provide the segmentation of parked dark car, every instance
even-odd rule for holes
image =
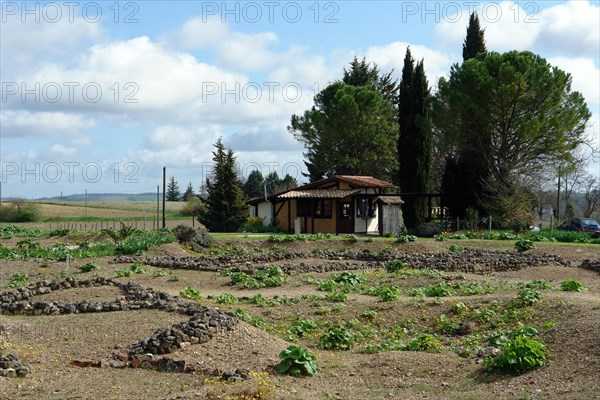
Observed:
[[[564,230],[585,232],[590,233],[591,237],[596,238],[600,237],[600,225],[595,219],[579,217],[572,217],[567,220],[560,225],[558,229]]]

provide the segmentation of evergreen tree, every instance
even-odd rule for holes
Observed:
[[[429,89],[422,60],[415,65],[409,48],[407,48],[400,85],[400,92],[398,100],[398,106],[399,112],[398,117],[400,132],[397,144],[399,171],[397,181],[402,193],[426,194],[429,190],[429,175],[431,163],[432,134],[429,119]],[[426,212],[426,199],[421,197],[405,196],[403,208],[404,221],[407,227],[412,228],[421,223]]]
[[[257,169],[251,172],[243,186],[243,190],[247,198],[255,198],[265,196],[262,189],[264,181],[261,171]]]
[[[187,201],[196,196],[195,195],[193,188],[192,183],[190,182],[187,187],[185,193],[184,191],[183,197],[184,201]]]
[[[208,195],[206,202],[206,207],[200,214],[198,219],[209,231],[216,232],[234,232],[239,230],[246,219],[248,215],[247,208],[243,201],[243,193],[241,184],[237,174],[235,163],[235,157],[231,149],[226,150],[220,138],[215,144],[215,150],[213,154],[214,167],[212,175],[212,180],[207,177],[206,184]]]
[[[480,27],[479,19],[476,13],[474,11],[470,16],[469,24],[467,28],[467,32],[466,37],[464,41],[463,48],[463,62],[473,58],[478,54],[486,51],[484,32]]]
[[[480,108],[478,103],[473,103],[469,112],[470,124],[463,126],[463,134],[467,139],[462,141],[455,150],[452,156],[446,158],[446,164],[441,187],[442,191],[447,195],[447,203],[453,216],[462,218],[466,216],[466,208],[476,208],[480,214],[484,214],[483,199],[489,195],[486,191],[486,183],[489,179],[490,171],[490,164],[484,155],[489,153],[491,145],[486,126],[487,117],[478,112]],[[484,32],[481,28],[477,14],[471,13],[463,46],[463,62],[467,61],[486,51]]]
[[[287,173],[284,178],[280,180],[280,182],[278,186],[278,191],[283,191],[292,189],[297,187],[298,183],[296,179]]]
[[[307,167],[311,181],[338,174],[359,175],[370,175],[385,179],[391,179],[397,170],[395,146],[398,133],[394,107],[376,90],[367,86],[353,86],[338,81],[325,88],[315,96],[315,105],[301,115],[292,115],[291,125],[288,129],[296,139],[304,143],[307,150],[305,154]]]
[[[171,177],[167,186],[166,199],[168,201],[178,201],[180,200],[180,196],[181,194],[179,190],[178,183],[176,182],[174,177]]]
[[[266,176],[264,180],[264,185],[266,188],[267,194],[270,195],[274,194],[277,190],[279,186],[281,181],[276,171],[273,171]]]
[[[370,87],[378,91],[391,104],[395,106],[398,92],[398,82],[392,78],[393,70],[386,74],[381,74],[376,64],[371,65],[364,57],[360,62],[355,56],[353,60],[350,64],[350,70],[344,69],[342,82],[348,85],[360,87],[361,86]]]

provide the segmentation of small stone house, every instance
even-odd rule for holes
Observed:
[[[339,234],[358,233],[381,234],[399,231],[401,222],[401,210],[399,206],[403,203],[399,196],[386,195],[386,190],[394,188],[391,183],[369,176],[337,175],[266,197],[247,201],[250,215],[262,218],[265,226],[274,223],[282,230],[292,233],[324,233]]]

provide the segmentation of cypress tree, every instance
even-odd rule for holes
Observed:
[[[479,53],[486,52],[486,49],[484,35],[484,31],[480,27],[479,19],[476,13],[474,12],[470,15],[469,24],[467,28],[467,34],[463,46],[463,61],[473,58]]]
[[[235,157],[231,149],[226,150],[220,138],[214,145],[216,150],[213,153],[213,157],[214,167],[212,177],[212,181],[207,177],[206,184],[208,195],[206,202],[206,208],[200,214],[198,219],[209,231],[216,232],[234,232],[239,230],[246,219],[248,215],[247,208],[243,201],[242,187],[236,171],[235,161]]]
[[[397,182],[402,193],[426,194],[429,190],[429,175],[431,162],[432,135],[429,118],[428,105],[429,88],[422,60],[415,65],[409,48],[407,47],[400,85],[400,92],[398,100],[398,106],[399,112],[398,116],[400,131],[397,148],[398,153],[399,169]],[[408,228],[413,228],[423,221],[426,210],[426,203],[425,198],[405,195],[403,209],[404,222]]]
[[[179,190],[178,184],[174,177],[171,177],[167,186],[166,199],[168,201],[179,201],[180,199],[180,194],[181,194]]]
[[[244,194],[249,198],[255,198],[263,196],[263,192],[262,188],[264,183],[264,180],[261,171],[255,168],[249,175],[246,181],[243,186]]]

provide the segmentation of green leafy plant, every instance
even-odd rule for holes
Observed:
[[[118,269],[114,271],[116,277],[130,277],[132,274],[133,276],[133,271],[130,269]]]
[[[162,268],[158,270],[154,273],[155,278],[156,277],[160,277],[167,276],[171,274],[171,271]]]
[[[184,290],[180,291],[179,295],[183,298],[195,300],[199,300],[203,298],[203,296],[199,290],[194,289],[190,287],[186,287]]]
[[[386,263],[386,271],[391,273],[394,272],[408,268],[407,264],[400,260],[391,260]]]
[[[349,242],[354,243],[358,242],[358,237],[356,235],[352,234],[346,234],[348,235],[344,235],[344,240],[348,241]]]
[[[485,363],[485,367],[488,372],[496,371],[497,372],[518,375],[523,373],[545,365],[547,358],[547,349],[544,343],[538,340],[523,335],[519,335],[513,339],[509,339],[502,349],[502,353],[496,357],[486,359]]]
[[[317,372],[318,368],[316,361],[316,357],[309,353],[308,348],[291,345],[280,353],[278,357],[282,360],[277,364],[276,369],[279,373],[295,376],[303,375],[312,376]]]
[[[417,236],[406,234],[401,234],[397,237],[396,242],[397,243],[406,243],[413,242],[417,241]]]
[[[563,291],[572,291],[581,292],[586,290],[588,289],[584,287],[582,283],[576,280],[564,280],[561,284],[560,289]]]
[[[317,325],[314,321],[301,319],[303,320],[296,320],[292,322],[291,326],[288,330],[288,334],[299,337],[303,337],[307,333],[315,331],[317,329]]]
[[[538,290],[529,288],[524,288],[518,293],[517,298],[512,301],[508,307],[517,308],[531,306],[536,303],[542,298],[542,294]]]
[[[395,286],[382,285],[376,288],[376,294],[381,301],[386,302],[394,300],[398,298],[400,294],[400,293],[399,289]]]
[[[228,293],[224,293],[215,297],[215,302],[218,304],[236,304],[239,302],[238,301],[237,297],[233,295]]]
[[[27,286],[28,282],[29,276],[25,274],[13,274],[9,283],[6,284],[5,287],[10,288],[17,288],[25,286]]]
[[[90,272],[94,270],[97,270],[101,267],[94,261],[90,262],[89,262],[78,267],[79,270],[83,272]]]
[[[252,289],[281,286],[287,282],[287,276],[280,267],[272,265],[265,270],[257,270],[254,275],[249,275],[243,272],[237,272],[229,274],[230,282],[231,285],[235,285],[241,288]]]
[[[342,327],[332,327],[327,330],[325,334],[320,337],[319,342],[320,347],[324,349],[331,349],[348,350],[352,349],[355,341],[355,337],[354,333],[350,330],[346,328]]]
[[[144,266],[141,262],[137,261],[136,261],[130,266],[130,270],[135,273],[138,274],[143,274],[146,272]]]
[[[520,239],[522,240],[518,240],[515,244],[515,247],[518,252],[524,252],[535,248],[536,246],[534,242],[528,239]]]
[[[414,338],[406,345],[402,346],[402,350],[411,351],[422,351],[434,353],[440,353],[444,348],[439,339],[434,336],[429,334],[423,333]]]
[[[452,245],[449,247],[449,251],[454,252],[460,252],[464,250],[463,247],[456,245]]]

